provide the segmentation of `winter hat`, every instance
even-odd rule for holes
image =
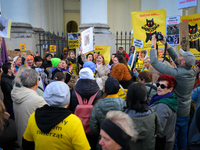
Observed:
[[[69,104],[70,100],[70,92],[69,88],[67,84],[61,81],[57,81],[50,83],[46,88],[44,92],[43,97],[48,104],[53,107],[63,107]]]
[[[106,80],[105,87],[105,92],[107,95],[112,94],[117,94],[119,90],[119,81],[114,77],[110,77]]]
[[[50,53],[46,53],[45,57],[48,57],[50,54],[52,58],[52,54]]]
[[[58,67],[57,66],[61,60],[60,58],[53,58],[52,57],[51,62],[54,67]]]
[[[13,58],[14,63],[16,63],[17,60],[19,56],[17,56]]]
[[[30,55],[28,55],[26,59],[27,63],[29,59],[32,59],[34,62],[34,57]]]
[[[186,60],[186,65],[190,67],[194,66],[195,64],[196,59],[194,55],[192,55],[194,54],[189,51],[185,51],[181,49],[180,48],[179,52],[184,58],[185,62]]]
[[[89,68],[84,68],[80,70],[79,75],[80,79],[94,79],[94,75],[91,69]]]
[[[87,68],[85,67],[90,68],[94,73],[95,69],[95,64],[93,63],[94,62],[88,61],[83,64],[83,68]]]

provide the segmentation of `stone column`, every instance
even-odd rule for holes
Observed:
[[[48,0],[49,10],[49,31],[52,32],[54,31],[54,6],[53,8],[54,1],[52,0]]]
[[[41,18],[42,16],[41,20],[42,24],[42,29],[43,27],[44,31],[49,31],[49,7],[48,0],[41,0],[41,13],[42,11]]]
[[[95,30],[94,29],[95,35],[95,45],[110,45],[111,49],[111,53],[114,53],[115,51],[115,38],[113,34],[109,31],[108,31],[110,28],[108,24],[107,23],[107,0],[81,0],[80,3],[80,11],[81,21],[81,25],[79,26],[80,32],[92,26],[94,26]]]

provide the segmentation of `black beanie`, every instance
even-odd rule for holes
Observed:
[[[105,85],[105,93],[108,95],[113,94],[117,94],[119,90],[119,81],[114,77],[109,77],[106,82]]]

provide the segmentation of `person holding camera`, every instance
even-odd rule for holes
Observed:
[[[177,84],[176,89],[175,87],[174,92],[179,101],[178,107],[176,124],[175,129],[175,133],[176,137],[174,145],[174,150],[182,149],[187,147],[187,133],[188,125],[190,117],[190,113],[191,95],[195,80],[196,76],[196,71],[191,67],[195,65],[195,56],[189,51],[185,51],[181,49],[180,48],[179,53],[182,55],[178,55],[172,47],[167,43],[166,38],[163,34],[159,33],[152,35],[151,41],[152,45],[150,53],[150,58],[151,58],[150,62],[153,67],[162,74],[166,74],[174,76],[176,78]],[[165,45],[170,56],[175,62],[177,66],[177,68],[171,68],[168,66],[159,61],[157,57],[156,44],[158,40]]]

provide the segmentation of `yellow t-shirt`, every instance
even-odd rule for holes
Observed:
[[[82,123],[78,117],[73,114],[71,114],[53,128],[51,130],[49,133],[43,133],[38,127],[35,120],[35,113],[34,113],[30,116],[26,130],[23,136],[25,140],[30,141],[34,141],[36,150],[85,150],[89,150],[91,149],[87,139],[83,128]]]
[[[135,67],[136,69],[139,68],[140,70],[139,69],[138,73],[142,71],[143,65],[143,60],[138,59],[138,60]]]

